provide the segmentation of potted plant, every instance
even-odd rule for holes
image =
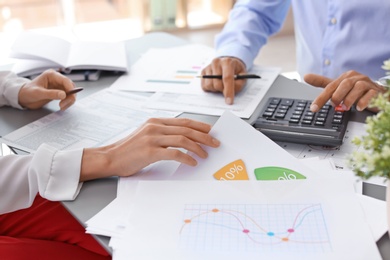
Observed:
[[[390,76],[380,78],[380,83],[385,86],[387,86],[387,92],[380,94],[371,101],[371,105],[378,108],[379,112],[372,116],[367,117],[366,122],[366,132],[367,134],[361,137],[356,137],[351,141],[356,144],[364,147],[364,151],[355,151],[349,159],[352,170],[363,179],[368,179],[374,176],[384,177],[386,180],[390,180],[390,98],[390,93],[389,89],[390,85]],[[387,211],[388,225],[390,228],[390,181],[387,181],[386,199],[387,203]],[[383,69],[390,71],[390,59],[384,62]]]

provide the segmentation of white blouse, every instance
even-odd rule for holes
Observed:
[[[14,211],[20,209],[30,207],[38,192],[41,196],[50,200],[73,200],[78,194],[82,185],[79,181],[80,172],[83,150],[60,151],[43,143],[33,155],[11,155],[0,157],[0,214]],[[18,94],[20,89],[28,80],[16,76],[15,74],[7,72],[0,72],[0,106],[11,106],[22,109],[18,102]]]

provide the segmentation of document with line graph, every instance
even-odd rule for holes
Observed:
[[[349,179],[330,179],[313,179],[302,182],[244,182],[182,181],[143,181],[138,184],[133,212],[130,218],[132,225],[122,238],[121,244],[115,250],[115,259],[381,259],[375,242],[371,234]]]

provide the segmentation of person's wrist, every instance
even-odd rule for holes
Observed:
[[[110,163],[108,151],[109,149],[106,147],[101,147],[97,148],[85,148],[83,152],[82,163],[81,162],[80,182],[85,181],[112,176],[112,173],[110,171]]]
[[[19,90],[18,95],[18,103],[23,109],[27,109],[27,106],[24,101],[25,91],[25,87],[27,83],[26,83],[22,85]]]
[[[221,56],[218,58],[229,58],[237,60],[242,66],[245,70],[246,69],[246,65],[243,60],[237,57],[233,56]]]

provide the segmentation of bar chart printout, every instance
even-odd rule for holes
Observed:
[[[186,204],[183,213],[183,223],[179,232],[179,248],[184,251],[209,252],[248,252],[269,254],[276,253],[328,253],[332,251],[332,247],[322,209],[321,204],[208,204]]]

